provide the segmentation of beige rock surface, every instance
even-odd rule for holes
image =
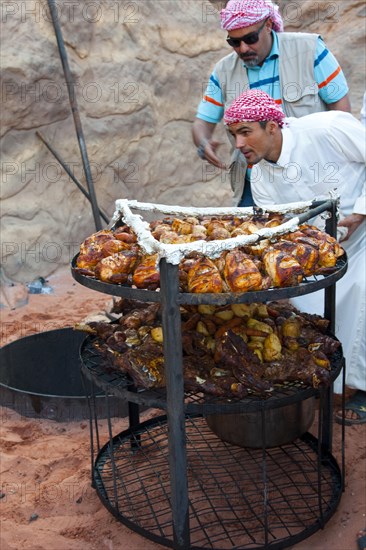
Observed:
[[[231,201],[228,176],[198,159],[191,138],[191,127],[197,105],[214,62],[228,51],[219,26],[217,9],[225,3],[205,0],[152,0],[83,2],[56,2],[70,66],[75,82],[76,95],[98,204],[111,217],[115,200],[121,197],[168,204],[229,205]],[[53,27],[46,0],[20,0],[2,3],[1,44],[2,111],[1,126],[2,179],[2,261],[6,276],[17,282],[27,282],[38,276],[46,277],[71,260],[80,242],[95,229],[91,205],[38,137],[36,131],[42,133],[80,182],[86,186],[81,158]],[[364,89],[365,45],[365,7],[362,0],[345,0],[325,2],[281,0],[286,30],[307,30],[321,33],[332,51],[336,54],[349,81],[354,115],[358,116]],[[217,134],[226,143],[222,128]],[[228,152],[225,144],[222,155]]]

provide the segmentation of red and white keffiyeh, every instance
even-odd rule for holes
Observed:
[[[243,93],[235,99],[228,109],[224,112],[224,124],[229,125],[241,122],[276,121],[282,128],[285,116],[285,115],[278,104],[266,93],[260,90],[250,90]]]
[[[221,28],[228,31],[247,27],[255,24],[268,18],[271,18],[273,25],[273,29],[277,32],[282,32],[284,29],[283,21],[279,11],[279,7],[270,0],[229,0],[225,8],[221,10],[220,14],[221,20]]]

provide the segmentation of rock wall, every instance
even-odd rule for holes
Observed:
[[[203,206],[232,204],[228,174],[220,172],[198,158],[191,139],[191,128],[196,108],[213,64],[229,51],[219,25],[218,12],[225,2],[202,0],[63,0],[56,3],[69,63],[75,84],[75,94],[99,207],[110,217],[113,213],[115,199],[124,197],[149,202]],[[2,176],[2,262],[4,275],[14,281],[27,282],[38,276],[47,277],[61,265],[68,264],[83,239],[96,230],[91,205],[35,132],[40,132],[80,182],[86,187],[83,164],[51,17],[45,0],[4,0],[2,4],[1,41],[2,115],[1,126]],[[364,45],[365,9],[363,1],[349,0],[325,2],[281,0],[287,30],[307,30],[321,33],[340,61],[350,83],[354,114],[358,117],[364,88],[365,49]],[[216,134],[223,141],[222,156],[229,154],[226,138],[221,127]]]

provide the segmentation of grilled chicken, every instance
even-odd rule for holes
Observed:
[[[315,246],[314,246],[300,242],[293,242],[282,239],[272,247],[275,249],[280,250],[287,253],[291,255],[297,260],[301,267],[305,276],[308,276],[315,272],[318,266],[319,258],[320,258],[319,249]]]
[[[224,251],[215,259],[206,258],[196,252],[179,262],[179,283],[181,291],[197,293],[241,292],[299,285],[305,277],[317,274],[326,274],[333,271],[338,258],[345,252],[335,239],[311,225],[303,224],[299,229],[281,236],[260,239],[254,244],[228,251]],[[161,284],[155,256],[144,255],[138,243],[136,234],[125,224],[112,230],[102,230],[87,238],[80,246],[80,253],[76,261],[76,269],[84,275],[96,277],[103,281],[114,283],[134,284],[138,288],[154,290]],[[197,217],[193,216],[168,218],[150,223],[150,229],[154,238],[165,244],[178,244],[189,243],[199,240],[223,240],[242,235],[250,235],[265,227],[275,227],[286,221],[286,216],[279,214],[266,214],[259,212],[251,216],[242,217],[236,216]],[[136,261],[131,263],[125,259],[134,255],[127,252],[132,251],[137,254]]]
[[[262,284],[262,275],[251,258],[241,251],[237,249],[227,253],[225,260],[225,264],[223,272],[224,277],[229,289],[235,292],[245,292],[251,290],[257,290],[261,288]]]
[[[148,255],[143,258],[135,270],[132,277],[133,284],[138,288],[142,288],[151,290],[155,290],[159,286],[160,282],[160,274],[157,263],[158,259],[157,253],[153,255]]]
[[[283,251],[272,248],[263,254],[263,262],[266,272],[269,276],[274,287],[279,287],[296,286],[303,280],[303,271],[298,261],[291,255]]]
[[[209,258],[203,257],[195,262],[188,272],[187,280],[188,292],[195,293],[218,293],[222,292],[223,284],[219,271],[213,262]]]
[[[132,249],[132,248],[111,255],[101,260],[95,267],[95,275],[102,281],[112,283],[125,283],[128,279],[128,275],[133,272],[135,266],[139,259],[139,253],[136,248]]]

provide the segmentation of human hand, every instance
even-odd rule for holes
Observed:
[[[227,170],[227,166],[222,162],[216,154],[216,150],[222,143],[216,140],[210,139],[205,142],[202,146],[202,158],[207,161],[211,164],[223,170]]]
[[[338,227],[345,227],[348,231],[346,235],[341,240],[341,242],[344,241],[348,240],[350,237],[355,231],[363,221],[365,219],[365,215],[359,214],[352,214],[348,216],[347,216],[341,220],[338,224]]]

